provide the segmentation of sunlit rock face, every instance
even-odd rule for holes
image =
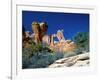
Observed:
[[[40,30],[42,37],[46,35],[47,33],[48,26],[46,22],[41,22],[40,25]]]
[[[57,52],[66,52],[73,51],[75,48],[75,43],[70,40],[65,40],[63,33],[63,30],[59,30],[58,29],[57,34],[53,34],[51,38],[51,45],[50,43],[51,49],[52,49]],[[52,38],[57,37],[59,41],[56,43],[54,43],[54,39]]]
[[[45,44],[50,45],[50,36],[48,35],[44,35],[42,39],[42,43]]]
[[[75,48],[75,43],[73,41],[69,40],[65,40],[65,38],[63,34],[64,30],[57,30],[57,33],[56,33],[49,35],[47,34],[48,26],[46,22],[40,22],[42,23],[36,22],[32,22],[32,29],[33,33],[30,35],[28,31],[25,32],[25,36],[23,33],[24,38],[27,39],[31,38],[36,44],[43,43],[44,44],[48,44],[46,45],[50,46],[50,49],[56,52],[61,52],[65,53],[71,51],[73,51]],[[55,39],[53,38],[57,38],[58,40],[55,44]],[[27,46],[28,44],[28,40],[26,40],[27,42]]]
[[[48,26],[46,22],[41,22],[40,25],[41,34],[42,38],[42,43],[49,45],[50,45],[50,37],[51,36],[47,35]]]
[[[64,41],[65,41],[64,35],[63,34],[63,30],[58,30],[56,35],[59,41],[59,42]]]
[[[78,55],[65,58],[60,59],[54,62],[53,64],[49,65],[49,68],[53,68],[62,67],[72,67],[85,66],[89,66],[89,53],[85,53]]]
[[[37,44],[41,42],[41,35],[40,30],[40,26],[38,22],[33,22],[32,25],[32,30],[34,33],[34,42]]]
[[[72,51],[75,49],[75,44],[73,42],[69,43],[68,44],[65,40],[65,42],[59,42],[53,45],[53,47],[51,44],[51,49],[57,52],[63,52],[64,53]]]
[[[41,42],[42,44],[43,40],[42,38],[46,35],[48,27],[46,23],[44,22],[39,23],[37,22],[33,22],[32,25],[32,30],[34,33],[34,42],[37,44]]]

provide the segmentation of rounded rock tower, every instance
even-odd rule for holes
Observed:
[[[34,42],[37,44],[41,42],[42,41],[41,37],[41,33],[40,26],[38,22],[32,22],[32,30],[34,33]]]

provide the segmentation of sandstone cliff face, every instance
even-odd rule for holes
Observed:
[[[74,67],[83,66],[89,66],[89,53],[85,53],[78,55],[69,57],[67,58],[60,59],[54,62],[54,63],[49,66],[49,68],[53,68],[62,67],[72,67],[76,66]]]

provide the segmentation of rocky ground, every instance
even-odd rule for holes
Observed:
[[[73,56],[61,59],[58,60],[53,63],[54,64],[49,65],[49,68],[64,67],[70,67],[77,66],[75,67],[80,66],[89,66],[89,53],[84,53],[82,54]]]

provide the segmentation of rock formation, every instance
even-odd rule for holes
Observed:
[[[76,66],[74,67],[81,66],[89,66],[89,53],[84,53],[79,55],[78,55],[65,58],[61,59],[58,60],[53,63],[54,64],[49,65],[49,68],[53,68],[62,67],[72,67]]]
[[[51,44],[50,45],[51,49],[55,50],[53,51],[62,52],[66,52],[71,51],[75,49],[75,43],[74,42],[65,40],[63,33],[63,31],[62,30],[58,30],[57,33],[58,34],[53,34],[51,37]],[[52,38],[57,37],[59,41],[57,42],[59,43],[54,43],[54,39]]]
[[[25,31],[25,29],[23,25],[22,32],[22,47],[26,47],[27,48],[30,46],[29,41],[29,32]]]
[[[48,26],[46,22],[42,22],[40,23],[36,22],[32,22],[32,32],[33,32],[31,36],[31,38],[30,35],[28,32],[25,32],[25,34],[23,34],[24,38],[28,40],[25,41],[27,41],[27,43],[30,37],[37,45],[39,43],[43,43],[44,45],[44,43],[48,45],[49,47],[50,45],[50,49],[56,52],[66,52],[74,50],[75,46],[75,43],[69,40],[65,40],[65,38],[63,34],[63,30],[58,30],[57,33],[49,35],[47,34]],[[54,37],[58,38],[58,42],[56,44],[54,39],[54,38],[56,38]]]
[[[41,37],[40,26],[38,22],[32,22],[32,30],[34,33],[34,39],[33,39],[36,44],[40,43],[42,41]]]
[[[65,41],[64,35],[63,34],[63,30],[58,30],[56,36],[57,34],[57,37],[59,41],[60,42]]]
[[[48,26],[46,22],[41,22],[40,25],[40,30],[42,37],[47,34],[47,32]]]

